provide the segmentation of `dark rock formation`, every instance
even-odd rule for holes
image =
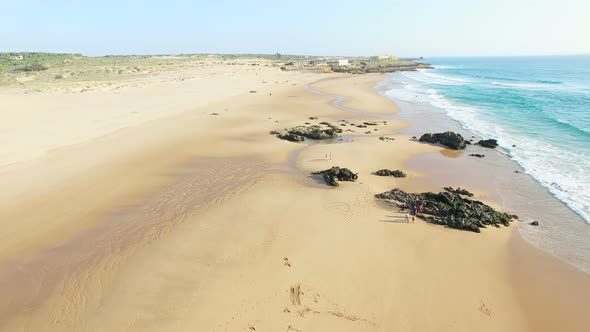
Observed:
[[[363,122],[364,125],[371,126],[377,126],[378,124],[374,122]]]
[[[277,134],[276,136],[281,139],[293,142],[300,142],[304,141],[304,137],[300,135],[294,134],[289,132],[285,134]]]
[[[492,149],[497,147],[498,145],[497,140],[493,139],[488,139],[486,140],[481,140],[477,143],[476,144],[486,148],[490,148]]]
[[[309,117],[310,120],[316,120],[319,118],[315,117],[311,116],[313,117]]]
[[[392,140],[391,141],[395,140],[395,138],[392,138],[384,136],[380,136],[379,139],[383,141],[388,141]]]
[[[300,126],[289,129],[286,134],[278,134],[276,135],[278,138],[294,142],[299,142],[304,141],[305,138],[318,140],[323,139],[329,139],[338,137],[338,133],[342,133],[342,130],[328,123],[328,127],[326,128],[318,125],[304,126]]]
[[[427,133],[421,136],[419,140],[421,142],[425,142],[434,144],[439,143],[446,146],[456,150],[465,149],[466,146],[464,138],[460,134],[448,131],[444,133],[434,133],[436,134]]]
[[[375,175],[382,176],[392,176],[398,178],[402,177],[406,177],[406,174],[400,170],[392,170],[386,169],[382,169],[375,172]]]
[[[486,156],[482,154],[471,154],[469,156],[477,157],[478,158],[482,158]]]
[[[331,66],[331,70],[335,72],[341,72],[353,74],[380,73],[387,73],[399,71],[415,71],[418,69],[432,69],[432,66],[428,64],[415,62],[411,61],[402,61],[400,62],[368,63],[365,65],[358,66],[354,65],[346,66]]]
[[[539,226],[539,222],[537,221],[533,221],[529,224],[532,226]]]
[[[393,202],[397,204],[398,206],[412,210],[414,206],[423,206],[423,218],[428,222],[436,224],[445,225],[452,228],[471,231],[480,233],[480,229],[489,226],[499,227],[500,225],[509,226],[512,219],[511,215],[497,211],[481,202],[461,197],[460,195],[454,193],[446,192],[435,193],[429,192],[417,194],[407,193],[398,189],[394,189],[390,191],[375,195],[377,199]]]
[[[464,189],[460,188],[459,187],[455,189],[451,187],[447,187],[443,188],[445,191],[456,194],[463,195],[470,197],[471,197],[475,196],[470,192]]]
[[[337,186],[340,184],[335,180],[342,181],[348,181],[353,182],[358,179],[358,175],[346,168],[341,168],[336,166],[329,169],[321,171],[310,173],[316,175],[322,175],[326,183],[331,186]]]

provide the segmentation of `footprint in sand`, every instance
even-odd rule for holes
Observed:
[[[478,309],[481,312],[485,315],[489,317],[491,317],[491,309],[482,301],[481,300],[481,304]]]
[[[291,304],[298,306],[302,305],[301,304],[301,301],[300,296],[304,294],[301,291],[300,284],[296,284],[298,285],[291,286],[290,289],[290,296]]]
[[[284,266],[291,267],[291,265],[287,257],[284,257]]]

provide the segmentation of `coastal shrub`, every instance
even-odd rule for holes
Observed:
[[[14,70],[17,72],[33,72],[44,71],[48,69],[47,67],[42,64],[38,63],[34,63],[23,67],[17,68]]]

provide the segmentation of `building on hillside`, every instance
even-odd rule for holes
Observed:
[[[24,59],[23,55],[19,54],[15,54],[17,55],[12,55],[10,56],[10,60],[22,60]]]
[[[349,64],[349,60],[347,59],[331,59],[327,61],[327,64],[333,66],[348,66]]]
[[[395,56],[391,55],[378,55],[376,56],[372,56],[371,55],[370,60],[375,61],[396,61],[399,59]]]

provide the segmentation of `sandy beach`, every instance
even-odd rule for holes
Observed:
[[[210,61],[199,68],[137,78],[110,85],[91,86],[85,91],[66,89],[0,90],[0,103],[7,106],[1,124],[0,201],[0,331],[586,331],[590,323],[586,308],[590,293],[590,276],[524,242],[515,225],[471,233],[422,222],[404,223],[404,212],[376,201],[374,195],[397,187],[410,192],[442,190],[441,181],[425,168],[411,168],[410,160],[435,153],[450,159],[455,155],[439,146],[418,143],[402,130],[411,124],[394,117],[399,107],[373,90],[384,75],[321,74],[283,71],[271,66],[239,66]],[[379,121],[380,125],[365,129],[347,125],[343,141],[330,144],[291,143],[268,134],[272,131],[320,121],[343,124]],[[308,174],[333,166],[347,167],[360,175],[357,181],[330,188]],[[500,209],[507,208],[483,182],[456,183],[469,189],[480,199]],[[381,168],[403,169],[407,178],[379,177],[371,174]]]

